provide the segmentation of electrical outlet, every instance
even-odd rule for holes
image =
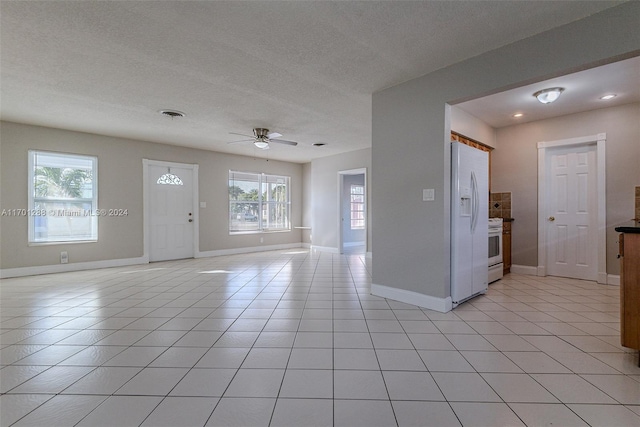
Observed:
[[[62,251],[60,254],[60,263],[63,264],[67,264],[69,259],[68,256],[68,252],[66,251]]]

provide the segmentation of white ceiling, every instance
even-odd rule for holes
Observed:
[[[640,57],[633,58],[570,74],[462,103],[456,106],[496,128],[591,110],[640,101]],[[550,104],[542,104],[532,95],[537,91],[553,87],[561,87],[566,89],[557,100]],[[602,95],[616,94],[615,98],[608,100],[601,100]],[[523,113],[521,118],[512,117],[516,113]]]
[[[305,162],[313,158],[371,147],[371,93],[417,77],[487,51],[573,21],[621,3],[616,1],[536,2],[471,1],[441,2],[369,1],[290,1],[223,2],[139,1],[115,2],[98,1],[14,2],[0,1],[0,115],[5,120],[282,160]],[[300,143],[297,147],[275,145],[268,151],[257,150],[251,143],[227,145],[238,138],[228,132],[250,133],[253,127],[266,127]],[[162,109],[177,109],[188,114],[184,119],[170,119],[157,113]],[[509,98],[499,98],[501,106],[494,114],[502,117],[512,111],[505,106],[518,106]],[[505,125],[491,117],[482,117],[475,105],[468,103],[462,107],[493,125]],[[567,90],[560,100],[569,100],[574,88],[562,81]],[[329,144],[319,149],[311,145],[319,142]],[[532,87],[522,92],[530,98]]]

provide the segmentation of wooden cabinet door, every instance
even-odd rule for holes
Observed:
[[[511,223],[506,221],[503,225],[503,236],[502,234],[503,242],[503,274],[506,274],[510,272],[511,262],[512,264],[511,257]]]
[[[621,271],[621,284],[620,288],[621,296],[621,344],[626,347],[636,349],[640,349],[640,234],[629,233],[625,233],[620,235],[619,243],[620,247]]]

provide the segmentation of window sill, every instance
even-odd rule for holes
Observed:
[[[96,240],[82,240],[66,241],[44,242],[28,242],[28,247],[42,246],[65,245],[74,244],[78,244],[97,243],[98,242],[97,238]]]
[[[291,229],[287,229],[285,230],[267,230],[245,231],[231,231],[230,230],[229,235],[233,236],[236,235],[241,235],[262,234],[267,234],[280,233],[291,232]]]

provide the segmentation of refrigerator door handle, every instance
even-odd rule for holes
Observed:
[[[475,233],[478,217],[478,211],[479,207],[477,179],[475,174],[472,170],[471,178],[472,190],[472,211],[471,230],[471,234]]]

